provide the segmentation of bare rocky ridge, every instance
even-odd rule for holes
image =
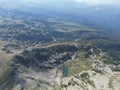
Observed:
[[[10,71],[4,82],[1,85],[0,89],[5,90],[55,90],[102,90],[100,89],[107,90],[119,90],[120,76],[119,78],[120,74],[119,70],[120,66],[110,62],[109,64],[104,62],[105,59],[108,58],[109,52],[103,52],[106,50],[103,50],[99,47],[95,47],[92,45],[84,45],[84,47],[81,45],[77,43],[59,43],[57,44],[53,44],[42,47],[30,48],[30,47],[21,53],[13,57],[10,66]],[[65,71],[68,75],[64,76],[64,71],[61,67],[65,66]],[[68,69],[68,73],[66,70],[67,69]],[[66,63],[68,64],[66,67]]]
[[[59,45],[55,45],[49,46],[42,48],[37,48],[29,50],[27,50],[23,52],[19,55],[16,55],[12,60],[11,64],[11,68],[10,79],[12,78],[12,82],[13,86],[12,88],[16,88],[17,87],[21,89],[24,88],[28,90],[32,90],[33,87],[35,90],[39,90],[36,88],[40,88],[42,90],[46,89],[44,88],[49,88],[49,87],[53,88],[53,86],[58,84],[59,85],[61,81],[62,74],[62,70],[60,68],[63,63],[69,59],[72,59],[72,56],[78,51],[78,47],[77,47],[73,45],[61,44]],[[12,86],[11,84],[7,85],[8,84],[5,84],[7,87]],[[4,85],[3,88],[5,88]],[[42,89],[41,87],[42,85]]]
[[[91,60],[95,61],[93,63],[93,68],[89,70],[81,72],[81,73],[75,75],[70,77],[66,77],[62,79],[62,82],[63,90],[74,90],[72,89],[77,90],[102,90],[100,89],[105,90],[118,90],[120,89],[119,84],[120,86],[119,82],[120,84],[120,73],[119,71],[117,72],[111,70],[111,66],[114,67],[114,65],[107,65],[103,63],[99,60],[95,60],[97,59],[95,58]]]

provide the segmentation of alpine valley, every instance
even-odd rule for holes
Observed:
[[[52,0],[54,1],[46,0],[41,0],[41,3],[37,4],[36,3],[27,5],[22,5],[22,7],[12,7],[1,5],[0,10],[0,90],[120,90],[120,7],[116,6],[103,4],[95,5],[88,5],[84,3],[79,4],[73,0],[69,1],[65,0]],[[55,4],[59,2],[59,5]]]

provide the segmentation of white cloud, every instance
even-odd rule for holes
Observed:
[[[85,3],[89,5],[93,5],[102,4],[109,4],[116,5],[120,5],[120,0],[75,0],[76,2],[81,3]]]

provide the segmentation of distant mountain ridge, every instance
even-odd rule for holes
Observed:
[[[112,5],[102,4],[91,6],[84,3],[80,3],[80,4],[76,2],[73,0],[69,2],[67,0],[57,1],[53,1],[49,0],[49,2],[48,2],[44,0],[44,1],[42,0],[41,3],[33,3],[33,6],[32,3],[28,5],[25,5],[21,8],[10,9],[5,7],[3,11],[3,8],[1,8],[2,12],[0,12],[1,13],[0,15],[3,15],[3,14],[3,12],[5,13],[6,10],[6,14],[4,14],[5,15],[7,15],[8,11],[10,13],[16,12],[20,12],[31,13],[39,15],[48,16],[57,17],[55,16],[64,17],[71,17],[79,22],[92,26],[92,27],[98,25],[100,27],[107,27],[108,29],[112,29],[112,30],[116,29],[119,30],[120,28],[118,27],[120,24],[120,17],[119,19],[120,15],[120,7],[118,6]]]

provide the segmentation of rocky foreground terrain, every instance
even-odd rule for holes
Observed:
[[[79,43],[57,43],[59,44],[55,44],[44,46],[45,47],[28,48],[21,53],[14,56],[11,56],[10,61],[7,67],[7,75],[3,75],[4,79],[1,80],[0,85],[0,89],[3,90],[120,90],[120,74],[119,69],[120,71],[120,66],[116,64],[112,64],[108,63],[105,62],[106,58],[109,58],[108,53],[110,52],[104,52],[104,49],[102,52],[102,49],[94,47],[90,45],[84,45],[84,47]],[[13,54],[9,54],[7,55],[11,55]]]

